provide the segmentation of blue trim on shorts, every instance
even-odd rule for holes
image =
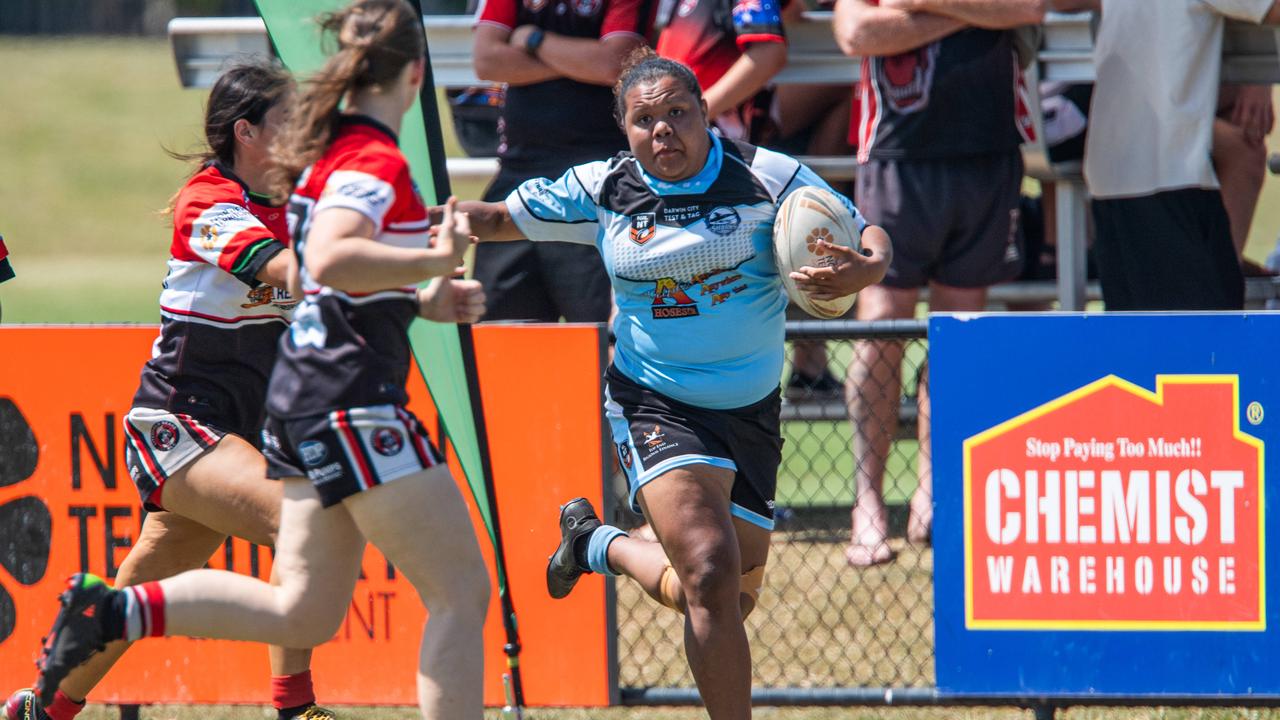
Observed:
[[[627,470],[630,489],[628,500],[634,512],[643,514],[636,498],[638,492],[642,487],[663,474],[679,467],[695,464],[704,464],[737,472],[737,465],[731,460],[715,456],[688,454],[670,458],[649,469],[638,475],[632,470]],[[639,464],[638,459],[635,464]]]
[[[730,509],[731,515],[740,519],[769,531],[773,531],[775,524],[775,520],[756,513],[742,506],[735,503],[730,503]]]

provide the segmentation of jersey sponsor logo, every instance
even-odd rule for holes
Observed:
[[[344,476],[344,469],[341,463],[336,461],[323,466],[307,470],[307,476],[314,484],[323,484],[333,482],[340,479]]]
[[[652,309],[652,315],[654,319],[666,319],[688,317],[699,315],[697,304],[685,291],[675,279],[667,277],[656,281]]]
[[[679,442],[669,442],[667,439],[667,434],[661,429],[660,425],[654,424],[652,432],[641,431],[644,443],[642,462],[646,462],[659,453],[679,447]]]
[[[901,114],[913,113],[924,109],[928,104],[940,46],[937,42],[902,54],[883,58],[877,64],[877,82],[882,89],[888,107]]]
[[[681,0],[677,9],[677,14],[681,17],[687,17],[692,14],[697,7],[698,3],[698,0]]]
[[[631,223],[629,235],[631,240],[639,245],[643,245],[653,239],[656,234],[656,214],[652,212],[640,213],[631,217]]]
[[[378,454],[389,457],[399,454],[404,446],[404,438],[398,430],[390,427],[381,427],[374,430],[371,436],[372,447]]]
[[[603,0],[573,0],[573,9],[579,16],[588,17],[596,15],[601,9],[603,5]]]
[[[177,425],[170,421],[165,420],[155,423],[152,427],[150,433],[150,438],[152,446],[158,450],[163,452],[171,450],[177,445],[181,437]]]
[[[629,444],[625,443],[616,443],[619,460],[624,467],[628,469],[632,468],[633,460]]]
[[[655,425],[653,431],[643,433],[646,447],[652,448],[662,443],[665,436],[659,425]]]
[[[201,230],[201,238],[200,242],[203,249],[208,250],[212,250],[216,247],[218,238],[218,231],[216,227],[211,225],[206,225]]]
[[[736,209],[728,206],[719,206],[708,212],[706,219],[708,228],[713,232],[722,236],[732,234],[741,225],[741,218]]]
[[[244,309],[249,309],[265,305],[272,304],[283,307],[293,307],[299,302],[291,296],[288,291],[265,284],[249,290],[246,294],[246,302],[239,306]]]
[[[328,450],[326,445],[322,442],[314,440],[308,440],[300,444],[298,448],[300,454],[305,465],[312,467],[318,466],[326,460],[328,456]]]

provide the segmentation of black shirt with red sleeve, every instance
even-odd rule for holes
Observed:
[[[1022,139],[1018,127],[1027,117],[1025,103],[1019,103],[1019,88],[1023,80],[1011,31],[967,28],[916,49],[891,56],[861,58],[861,76],[856,95],[859,106],[853,114],[850,141],[858,147],[858,161],[938,159],[1016,152]]]
[[[657,53],[686,65],[692,69],[704,91],[718,81],[737,60],[749,44],[761,42],[786,43],[781,12],[786,3],[781,0],[666,0],[661,7],[659,24],[664,26],[657,44]]]
[[[544,82],[507,88],[500,130],[501,140],[498,153],[505,172],[558,173],[575,164],[609,157],[627,147],[625,138],[613,117],[612,88],[561,78]],[[548,32],[575,38],[605,39],[617,35],[633,35],[642,40],[647,22],[647,0],[486,0],[479,10],[476,24],[487,24],[511,30],[522,25],[534,25]]]

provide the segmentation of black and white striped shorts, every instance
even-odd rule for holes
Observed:
[[[268,462],[268,477],[275,479],[290,477],[307,477],[313,482],[324,507],[329,507],[354,494],[440,464],[444,461],[426,431],[413,413],[400,406],[388,404],[376,406],[335,410],[323,415],[294,419],[268,418],[263,431],[263,450]]]
[[[147,511],[162,511],[162,487],[169,478],[219,442],[227,432],[185,414],[160,409],[136,407],[131,409],[124,419],[126,466]]]

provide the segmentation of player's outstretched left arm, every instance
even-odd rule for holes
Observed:
[[[816,300],[826,301],[853,294],[870,285],[880,282],[888,270],[892,257],[892,246],[888,234],[880,226],[868,225],[861,233],[862,252],[843,245],[818,241],[828,255],[836,256],[840,261],[833,267],[818,268],[803,266],[789,275],[796,282],[796,286]]]

